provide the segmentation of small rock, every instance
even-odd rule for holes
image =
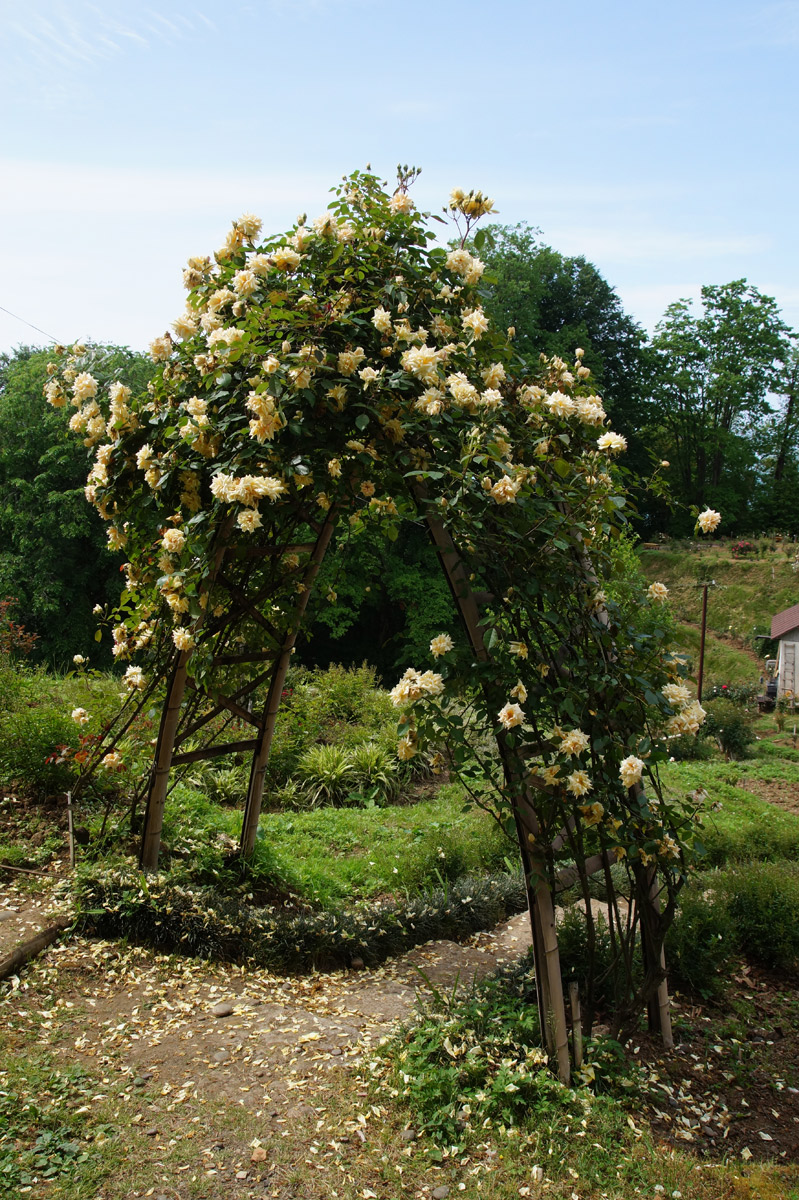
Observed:
[[[403,1141],[410,1142],[416,1140],[417,1135],[415,1130],[411,1129],[402,1129],[400,1136]]]
[[[152,1128],[145,1131],[145,1136],[150,1137],[158,1137],[158,1131],[156,1128]]]
[[[221,1049],[214,1052],[212,1056],[213,1061],[219,1063],[227,1061],[230,1056],[228,1051],[224,1049]]]
[[[331,1048],[330,1053],[334,1056],[339,1056],[343,1053],[341,1047],[335,1046]]]
[[[432,1200],[444,1200],[449,1195],[450,1189],[448,1185],[443,1185],[433,1190],[431,1194],[432,1196]]]
[[[267,1152],[263,1147],[259,1146],[253,1149],[251,1156],[251,1162],[255,1163],[267,1161]]]
[[[234,1011],[234,1005],[229,1002],[222,1002],[217,1004],[211,1009],[212,1015],[218,1018],[222,1018],[232,1015]]]
[[[364,960],[360,957],[354,957],[351,961],[351,968],[354,970],[362,970],[364,967]]]
[[[235,1177],[238,1180],[245,1180],[248,1175],[247,1171],[243,1170],[238,1170]]]

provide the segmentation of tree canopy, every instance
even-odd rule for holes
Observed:
[[[701,311],[695,312],[691,300],[680,300],[669,306],[654,335],[655,370],[647,424],[649,437],[672,463],[676,493],[687,505],[707,501],[723,509],[728,528],[747,529],[758,501],[777,473],[784,480],[796,448],[796,417],[790,397],[795,393],[795,360],[791,348],[791,332],[780,317],[777,302],[742,279],[701,288]],[[783,389],[789,398],[782,418],[772,402]],[[771,471],[767,460],[774,455]]]
[[[51,408],[43,394],[51,352],[24,347],[0,357],[0,596],[17,598],[19,618],[28,629],[38,635],[33,656],[61,667],[77,652],[99,658],[94,639],[96,620],[91,614],[94,604],[117,603],[120,591],[119,556],[108,551],[103,523],[86,503],[84,492],[89,461],[89,451],[70,435],[68,413]],[[101,353],[109,363],[145,386],[153,368],[146,358],[120,348],[108,348]]]
[[[516,348],[531,364],[541,354],[569,359],[578,347],[584,350],[583,358],[615,426],[629,440],[625,461],[632,471],[649,471],[649,461],[639,437],[642,412],[651,371],[644,330],[624,311],[618,295],[596,267],[582,256],[567,256],[538,240],[538,231],[527,224],[487,227],[480,251],[487,269],[490,286],[485,309],[500,328],[514,327]]]

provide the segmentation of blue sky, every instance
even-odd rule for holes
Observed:
[[[390,180],[399,161],[423,166],[413,195],[420,208],[440,209],[452,186],[479,187],[494,198],[502,222],[530,221],[556,249],[595,261],[633,316],[650,329],[671,300],[741,276],[780,301],[786,320],[799,329],[799,254],[796,233],[798,0],[653,3],[497,0],[491,5],[462,0],[273,0],[131,5],[113,0],[0,0],[0,305],[63,341],[89,337],[143,347],[183,310],[181,271],[186,257],[218,247],[233,217],[253,210],[271,233],[325,208],[328,188],[343,174],[368,162]],[[45,338],[0,310],[0,350]]]

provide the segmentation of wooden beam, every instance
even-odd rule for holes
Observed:
[[[603,851],[585,860],[583,870],[588,876],[592,876],[605,867],[614,865],[617,860],[609,851]],[[556,875],[556,891],[566,890],[579,880],[580,872],[576,864],[562,868]]]
[[[210,722],[224,710],[225,706],[220,703],[181,731],[175,738],[175,748]],[[263,672],[240,688],[228,698],[234,702],[242,698],[258,687],[270,677],[270,672]],[[257,725],[257,720],[253,719],[252,723]]]
[[[201,760],[205,758],[209,758],[256,749],[259,743],[257,739],[249,739],[230,743],[220,744],[215,744],[196,750],[174,755],[172,759],[172,765],[176,766]]]
[[[224,654],[214,657],[212,661],[213,665],[231,665],[274,660],[277,656],[277,650],[268,650],[270,651],[249,652],[238,654]]]
[[[237,585],[224,576],[220,576],[219,582],[229,593],[239,607],[244,611],[262,628],[276,645],[280,646],[280,639],[278,633],[271,624],[255,606],[255,605]]]
[[[213,693],[201,687],[192,680],[189,680],[187,686],[209,699],[215,707],[217,713],[223,709],[230,712],[239,719],[256,727],[259,723],[249,710],[236,703],[234,699],[226,697],[221,693]],[[188,735],[184,734],[183,738]]]
[[[248,548],[238,551],[236,557],[242,559],[252,559],[289,554],[309,554],[313,551],[315,543],[293,543],[282,546],[273,545]]]

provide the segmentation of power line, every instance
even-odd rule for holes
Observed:
[[[4,306],[0,305],[0,311],[4,312],[11,316],[15,319],[26,325],[30,328],[42,334],[58,345],[58,339],[54,337],[42,329],[7,309]]]

